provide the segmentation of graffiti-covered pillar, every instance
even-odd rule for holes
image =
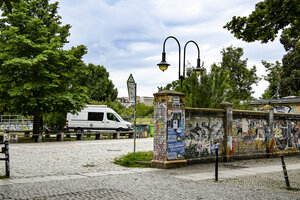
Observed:
[[[224,131],[223,148],[224,146],[223,155],[224,161],[231,161],[232,159],[232,155],[234,151],[234,144],[232,130],[233,116],[232,103],[227,102],[223,102],[222,104],[221,102],[221,106],[226,112],[224,119]]]
[[[187,161],[185,159],[185,144],[184,140],[185,134],[184,130],[185,122],[185,94],[178,92],[165,90],[154,94],[154,157],[152,163],[152,167],[163,168],[173,168],[185,166],[187,165]]]
[[[272,139],[273,134],[274,130],[274,107],[270,106],[271,105],[267,105],[262,108],[263,111],[267,111],[268,113],[268,126],[266,131],[265,129],[265,140],[266,152],[266,156],[268,159],[273,151],[274,143],[274,141]]]

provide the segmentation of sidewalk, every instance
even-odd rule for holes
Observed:
[[[221,179],[238,177],[243,176],[247,176],[259,174],[264,173],[268,173],[284,171],[283,170],[281,165],[274,165],[274,166],[254,167],[246,167],[238,169],[224,170],[219,170],[218,174],[218,178]],[[174,176],[177,178],[183,179],[196,181],[200,181],[214,179],[215,177],[215,172],[210,172],[208,173],[196,173],[184,175]],[[297,164],[290,164],[286,167],[287,171],[292,170],[300,169],[300,163],[295,163]]]

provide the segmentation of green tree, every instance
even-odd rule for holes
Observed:
[[[139,116],[153,116],[154,114],[154,106],[148,106],[142,103],[138,102],[137,101],[136,108],[136,115]]]
[[[282,68],[283,68],[280,75],[280,84],[279,93],[281,97],[288,96],[300,96],[300,30],[299,33],[298,41],[291,39],[283,38],[281,41],[284,45],[287,51],[287,54],[283,56],[282,63]]]
[[[42,115],[51,112],[62,112],[75,111],[82,108],[87,98],[86,93],[86,88],[75,84],[74,80],[82,71],[84,65],[81,59],[86,52],[86,47],[82,45],[66,50],[62,48],[67,41],[69,34],[70,25],[61,25],[60,17],[57,13],[58,3],[49,4],[48,0],[25,0],[18,3],[12,3],[13,7],[11,14],[6,7],[2,7],[3,11],[0,23],[0,106],[13,113],[34,116],[34,123],[33,128],[34,134],[38,134]]]
[[[252,84],[257,84],[260,79],[256,76],[256,67],[254,66],[250,69],[247,68],[247,59],[242,60],[243,52],[243,48],[236,48],[231,46],[221,51],[222,57],[222,61],[220,64],[221,69],[228,73],[228,85],[229,87],[226,96],[226,101],[232,102],[236,105],[239,105],[241,101],[248,101],[252,99],[252,95],[254,92],[252,88]]]
[[[79,77],[78,83],[82,86],[87,87],[87,93],[90,100],[97,101],[109,101],[109,100],[113,101],[117,99],[118,92],[111,80],[109,78],[109,72],[107,72],[106,68],[102,66],[92,64],[88,64],[89,65],[85,66],[86,69],[86,73],[82,73]]]
[[[266,62],[267,61],[262,61],[262,63],[265,67],[267,70],[268,73],[265,77],[264,75],[264,80],[268,81],[269,82],[269,86],[268,87],[264,92],[262,96],[263,99],[268,99],[279,98],[279,93],[280,83],[279,85],[280,80],[280,76],[282,69],[282,65],[277,60],[275,64]]]
[[[280,74],[280,81],[279,96],[300,95],[300,70],[299,66],[300,62],[300,11],[299,0],[266,0],[256,4],[255,10],[247,17],[235,17],[223,27],[232,32],[236,38],[241,39],[247,42],[252,42],[258,40],[264,43],[271,41],[273,41],[280,31],[282,31],[280,41],[284,46],[287,53],[282,60],[282,71]]]
[[[223,27],[232,32],[236,38],[241,39],[247,42],[252,42],[258,40],[264,43],[274,40],[281,29],[283,34],[290,38],[299,38],[300,24],[300,11],[299,0],[267,0],[259,2],[255,6],[255,10],[247,17],[238,17],[234,16],[231,21]]]

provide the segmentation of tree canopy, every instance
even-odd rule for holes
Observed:
[[[290,38],[299,38],[300,26],[300,8],[298,0],[267,0],[259,2],[255,6],[255,10],[247,17],[238,17],[234,16],[231,21],[223,27],[232,32],[236,38],[241,39],[247,42],[252,42],[258,40],[264,43],[274,40],[281,29],[283,34]]]
[[[267,70],[268,74],[264,76],[264,80],[268,81],[269,82],[269,86],[267,88],[264,92],[262,96],[263,99],[278,99],[280,96],[279,97],[280,80],[281,76],[280,76],[282,69],[282,64],[277,61],[275,64],[266,62],[267,61],[262,61],[262,63],[265,67]]]
[[[0,8],[2,5],[6,5],[5,6],[9,12],[12,12],[12,3],[15,2],[13,3],[17,3],[21,0],[0,0]]]
[[[113,83],[109,78],[109,74],[104,66],[97,65],[91,64],[89,64],[83,67],[87,70],[85,70],[85,73],[80,74],[78,77],[78,84],[82,86],[87,87],[87,93],[90,100],[97,101],[113,101],[117,99],[118,91],[115,87]]]
[[[280,79],[276,79],[279,81],[277,92],[279,97],[294,95],[300,96],[300,18],[300,11],[299,0],[265,0],[256,4],[255,9],[248,17],[235,17],[223,27],[232,32],[236,38],[241,39],[247,42],[252,42],[257,40],[266,43],[274,40],[277,35],[282,31],[280,41],[283,45],[287,53],[282,60],[282,68],[279,74]],[[268,81],[278,78],[276,73],[278,66],[277,64],[273,65],[269,65],[265,63],[269,72],[267,80]],[[267,94],[263,97],[269,97],[276,91],[270,91],[271,88],[276,89],[271,81],[270,83],[271,86],[267,89],[269,94]],[[276,75],[272,78],[270,77]]]
[[[61,25],[60,17],[57,13],[58,3],[49,4],[48,0],[25,0],[18,3],[12,2],[13,8],[11,12],[4,6],[2,6],[3,12],[0,21],[0,104],[2,109],[15,113],[34,116],[34,134],[38,133],[40,118],[43,113],[48,113],[53,111],[64,112],[81,109],[86,101],[87,97],[86,92],[86,88],[75,84],[74,81],[78,74],[82,73],[83,67],[82,57],[87,51],[86,47],[82,45],[66,50],[63,49],[64,45],[68,40],[70,25]]]

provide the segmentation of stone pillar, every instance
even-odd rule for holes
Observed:
[[[232,103],[227,102],[223,102],[222,104],[221,102],[221,108],[223,108],[226,112],[226,114],[224,120],[224,132],[223,145],[224,149],[222,157],[224,162],[228,161],[232,161],[233,147],[234,143],[233,140],[234,140],[232,131],[233,115],[232,107]]]
[[[266,153],[266,157],[269,158],[272,152],[273,148],[272,143],[270,144],[271,139],[274,131],[274,107],[273,107],[269,105],[266,105],[262,107],[262,111],[267,111],[269,115],[268,116],[268,129],[266,130],[265,139]]]
[[[113,139],[119,139],[120,137],[120,133],[118,132],[114,133],[113,134]]]
[[[99,140],[103,139],[103,133],[100,133],[96,132],[95,135],[95,139],[98,140]]]
[[[154,157],[152,163],[152,167],[163,168],[175,168],[185,166],[187,165],[187,161],[185,159],[185,140],[184,142],[185,134],[185,94],[179,92],[173,91],[169,91],[165,90],[154,94]]]
[[[64,141],[64,133],[60,132],[58,132],[56,138],[57,141]]]
[[[83,132],[81,133],[76,133],[76,140],[84,140],[84,133]]]

